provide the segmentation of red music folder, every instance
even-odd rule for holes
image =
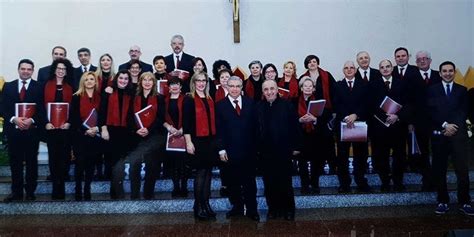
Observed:
[[[84,122],[83,121],[83,126],[88,129],[92,128],[97,126],[98,117],[98,113],[95,108],[93,108]]]
[[[390,97],[386,96],[379,107],[385,112],[388,114],[396,114],[402,107],[402,106],[392,99]],[[379,116],[375,115],[374,116],[375,118],[385,126],[388,127],[391,125],[389,123],[385,122],[386,118],[380,118]]]
[[[48,107],[47,109],[49,122],[56,128],[57,128],[63,125],[67,122],[69,113],[69,103],[61,102],[57,102],[53,103],[48,103]]]
[[[313,116],[317,117],[321,116],[324,110],[325,105],[326,101],[327,100],[321,99],[323,100],[314,100],[310,101],[307,108],[307,112],[308,114],[312,114]]]
[[[148,105],[143,109],[135,113],[135,119],[136,123],[139,128],[145,128],[143,127],[149,128],[153,122],[153,118],[152,114],[153,112],[152,105]]]
[[[22,117],[31,118],[35,115],[36,111],[36,103],[15,103],[15,117]]]
[[[169,94],[169,90],[167,82],[169,81],[165,80],[158,80],[157,83],[157,92],[160,94],[165,96]]]
[[[281,98],[288,98],[290,93],[290,91],[289,90],[284,88],[278,87],[278,92]]]
[[[168,151],[174,151],[185,152],[186,150],[186,143],[185,139],[183,135],[179,136],[172,136],[169,132],[167,136],[166,149]]]
[[[184,81],[188,79],[189,79],[190,73],[188,71],[177,69],[176,69],[168,74],[170,74],[170,76],[175,76],[179,78]]]
[[[354,126],[353,128],[349,128],[345,122],[341,122],[340,129],[341,141],[348,142],[366,142],[367,140],[367,126],[366,122],[362,122],[360,121],[358,122],[354,122]]]

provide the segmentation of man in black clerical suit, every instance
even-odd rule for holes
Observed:
[[[409,117],[409,111],[406,106],[405,84],[399,79],[393,77],[392,74],[393,67],[391,61],[386,59],[379,62],[379,69],[382,76],[379,78],[372,78],[370,82],[374,82],[374,86],[370,94],[372,105],[372,112],[369,116],[370,123],[369,128],[369,135],[371,140],[372,150],[372,160],[375,170],[378,174],[382,184],[381,191],[391,191],[390,181],[393,179],[394,191],[403,191],[405,188],[403,182],[403,174],[405,170],[407,118]],[[403,107],[397,113],[387,113],[379,107],[387,96],[388,97]],[[390,168],[390,153],[392,158],[392,168]]]
[[[38,74],[37,81],[41,83],[41,84],[45,84],[46,82],[49,78],[48,78],[50,75],[50,71],[51,65],[49,65],[39,69]],[[52,57],[53,61],[59,58],[65,58],[67,57],[67,53],[66,49],[62,46],[55,46],[52,50]]]
[[[91,53],[89,49],[87,48],[80,48],[77,52],[78,58],[81,64],[80,66],[74,69],[74,76],[72,84],[74,92],[78,90],[80,80],[84,72],[91,71],[96,71],[97,67],[93,65],[90,63]]]
[[[229,178],[228,183],[229,194],[229,199],[233,207],[226,215],[226,217],[239,216],[244,215],[244,204],[246,211],[246,216],[256,221],[260,220],[257,210],[255,173],[256,171],[255,150],[256,140],[256,116],[254,103],[252,99],[241,95],[243,82],[238,76],[232,76],[227,83],[229,92],[228,96],[216,104],[216,122],[217,140],[220,159],[226,164]]]
[[[6,202],[19,201],[23,200],[23,188],[26,192],[26,200],[32,201],[35,200],[35,192],[37,185],[38,167],[39,130],[44,124],[45,119],[44,116],[43,96],[42,87],[39,82],[32,80],[31,77],[34,71],[34,65],[32,61],[28,59],[22,59],[18,65],[19,79],[10,82],[5,85],[2,96],[3,102],[4,128],[5,134],[8,140],[8,152],[10,160],[11,173],[12,177],[11,194],[3,200]],[[35,107],[36,111],[31,118],[15,116],[15,103],[36,103]],[[26,165],[25,184],[23,174],[24,162]]]
[[[470,185],[468,170],[468,155],[469,151],[466,118],[467,120],[468,107],[467,92],[466,88],[454,82],[455,68],[455,64],[449,61],[444,61],[439,67],[442,82],[431,86],[428,90],[428,105],[431,117],[432,135],[431,140],[433,159],[432,163],[433,169],[433,178],[437,191],[437,199],[438,205],[435,211],[436,214],[445,214],[449,209],[448,205],[450,200],[447,189],[446,179],[446,175],[448,163],[448,157],[451,157],[457,180],[457,200],[460,206],[459,210],[465,214],[470,216],[474,216],[474,211],[471,207],[471,198],[469,193]]]
[[[183,36],[179,35],[174,35],[171,39],[171,44],[170,44],[173,51],[173,53],[165,57],[166,69],[168,73],[176,69],[178,69],[186,71],[190,73],[194,72],[193,71],[193,64],[192,60],[194,59],[194,56],[187,54],[183,52],[184,44],[184,40]]]
[[[416,136],[418,145],[420,149],[420,154],[410,154],[409,164],[411,168],[421,173],[423,185],[422,188],[423,191],[432,191],[434,188],[432,183],[430,158],[429,149],[429,141],[432,131],[429,123],[427,123],[430,118],[427,102],[427,91],[430,86],[441,82],[441,78],[439,72],[430,68],[431,63],[432,61],[430,52],[425,51],[420,51],[416,53],[416,62],[418,70],[411,84],[415,103],[412,106],[412,118],[409,127],[410,131],[414,131]]]
[[[368,83],[362,79],[355,78],[355,74],[356,70],[354,62],[348,61],[344,64],[343,71],[345,78],[337,82],[335,91],[334,104],[336,115],[337,133],[340,134],[340,122],[346,122],[349,126],[353,126],[354,122],[359,121],[367,121],[368,105]],[[364,177],[367,164],[367,142],[341,142],[339,134],[337,146],[338,153],[336,162],[337,168],[337,173],[340,185],[339,192],[343,193],[350,192],[351,179],[349,174],[348,165],[349,151],[351,144],[353,148],[353,154],[354,178],[360,192],[370,192],[371,190],[366,178]]]
[[[152,65],[146,63],[140,60],[140,57],[142,54],[140,46],[134,45],[130,47],[129,52],[130,59],[128,62],[124,63],[119,66],[119,71],[123,70],[127,70],[131,67],[130,62],[133,60],[138,60],[140,64],[142,71],[140,72],[152,72],[153,74],[153,69]]]
[[[364,79],[364,80],[369,82],[370,81],[374,78],[380,78],[381,76],[380,71],[374,68],[370,67],[370,56],[367,51],[362,51],[356,54],[356,60],[359,66],[356,72],[355,77],[360,79]]]

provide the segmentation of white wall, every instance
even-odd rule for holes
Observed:
[[[116,66],[128,60],[128,49],[133,43],[142,46],[142,60],[150,63],[154,56],[160,54],[166,55],[170,53],[169,41],[172,34],[181,33],[185,38],[185,52],[205,58],[209,70],[215,59],[227,59],[232,66],[239,65],[245,68],[252,59],[259,59],[263,62],[273,62],[280,68],[285,60],[296,60],[299,73],[303,72],[303,60],[307,54],[317,54],[320,58],[322,67],[328,69],[337,78],[342,77],[341,68],[346,59],[353,59],[359,50],[368,50],[372,57],[372,65],[376,67],[379,61],[384,58],[393,59],[393,50],[399,46],[406,46],[413,55],[422,48],[432,52],[434,69],[444,60],[453,60],[463,72],[474,63],[473,1],[466,0],[326,0],[241,0],[241,44],[234,44],[232,32],[232,4],[227,0],[195,0],[143,1],[139,2],[125,1],[114,2],[106,1],[30,1],[0,1],[0,74],[11,80],[17,77],[16,67],[20,58],[30,58],[37,64],[36,69],[51,63],[51,49],[56,45],[64,45],[68,50],[68,57],[77,65],[76,50],[84,46],[92,49],[92,60],[95,65],[100,55],[107,52],[112,54]]]

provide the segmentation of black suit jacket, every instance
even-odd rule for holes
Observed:
[[[361,79],[354,78],[354,81],[352,91],[349,88],[345,79],[338,81],[336,84],[334,100],[334,104],[336,115],[336,121],[339,122],[343,120],[347,116],[351,114],[356,114],[358,117],[358,121],[367,121],[368,105],[368,83]]]
[[[432,129],[434,130],[443,131],[442,124],[445,122],[455,124],[459,127],[458,134],[462,133],[466,134],[467,130],[466,122],[468,110],[467,91],[465,87],[460,85],[453,82],[451,91],[451,95],[449,98],[446,96],[445,89],[442,83],[435,84],[428,89],[428,105],[430,113]]]
[[[16,138],[26,134],[26,135],[31,136],[39,136],[39,129],[43,127],[45,123],[46,118],[44,113],[43,92],[43,86],[39,82],[32,80],[31,81],[26,92],[24,103],[36,103],[36,112],[33,118],[35,126],[25,132],[15,128],[15,124],[11,123],[10,122],[11,117],[15,116],[15,103],[20,103],[18,87],[19,79],[13,81],[6,84],[2,93],[3,99],[3,113],[5,121],[4,122],[4,129],[5,133],[8,138]]]
[[[370,67],[369,69],[370,73],[369,78],[368,77],[369,82],[375,78],[378,78],[382,77],[382,76],[379,70],[375,69]],[[355,75],[355,78],[363,79],[363,74],[362,76],[358,68]]]
[[[82,65],[80,65],[80,66],[74,69],[74,75],[73,80],[71,84],[72,84],[73,90],[74,92],[78,90],[80,80],[84,72],[83,71]],[[95,72],[97,69],[97,67],[91,64],[89,71],[91,71]]]
[[[153,69],[152,65],[146,63],[142,61],[138,61],[140,62],[141,69],[142,67],[141,73],[146,72],[152,72],[153,74]],[[130,66],[130,61],[127,62],[122,64],[121,64],[118,69],[121,70],[128,70]]]
[[[193,72],[193,68],[192,61],[195,57],[191,55],[187,54],[183,52],[178,69],[184,70],[190,72],[190,73]],[[171,54],[165,57],[166,70],[168,73],[174,70],[175,70],[174,55],[175,54]]]
[[[48,81],[51,68],[51,65],[49,65],[44,67],[43,67],[39,69],[37,79],[38,82],[43,85]]]
[[[429,129],[429,123],[426,123],[427,120],[429,120],[429,111],[427,103],[428,98],[427,93],[429,87],[436,84],[441,82],[442,80],[440,76],[439,71],[432,70],[431,73],[429,83],[427,84],[424,78],[424,75],[421,75],[419,70],[418,70],[415,77],[413,78],[413,82],[411,83],[414,103],[412,105],[412,122],[415,126],[420,127],[424,127]]]
[[[242,109],[239,116],[233,106],[231,101],[227,97],[220,101],[216,105],[216,120],[217,142],[218,150],[226,150],[230,164],[241,162],[252,162],[255,157],[256,121],[257,123],[254,101],[248,97],[242,96]]]

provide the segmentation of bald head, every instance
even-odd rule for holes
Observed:
[[[343,69],[343,73],[346,79],[350,79],[354,78],[356,70],[355,63],[352,61],[346,61],[344,64]]]

